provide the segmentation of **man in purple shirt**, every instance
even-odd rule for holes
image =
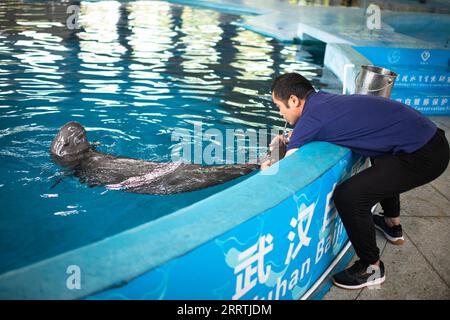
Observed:
[[[333,283],[341,288],[354,289],[381,284],[385,279],[384,265],[379,256],[380,252],[376,244],[375,228],[379,229],[391,243],[399,245],[404,242],[399,216],[400,212],[399,194],[432,181],[444,172],[449,162],[449,145],[443,130],[437,128],[433,122],[409,106],[386,98],[366,95],[338,95],[321,91],[316,92],[308,80],[296,73],[288,73],[277,78],[272,87],[272,98],[284,119],[290,124],[295,126],[288,143],[286,157],[311,141],[325,141],[349,148],[356,153],[370,157],[373,166],[351,177],[337,186],[333,195],[334,202],[354,249],[360,259],[351,267],[333,276]],[[379,202],[383,209],[383,216],[371,214],[371,208]],[[271,165],[270,161],[262,164],[261,168],[264,169]]]

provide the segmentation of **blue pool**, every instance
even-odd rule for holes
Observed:
[[[87,127],[89,141],[98,142],[97,151],[154,161],[169,161],[174,144],[170,135],[177,127],[192,131],[199,122],[204,128],[227,129],[280,129],[284,125],[270,101],[270,85],[275,76],[288,71],[300,72],[312,81],[317,88],[333,91],[341,90],[338,80],[323,68],[323,47],[285,44],[242,28],[238,24],[240,16],[160,1],[101,1],[80,3],[80,29],[71,30],[66,27],[67,3],[54,1],[20,1],[8,0],[0,2],[0,204],[0,274],[73,250],[167,215],[232,186],[236,181],[190,193],[165,196],[142,195],[110,190],[101,187],[89,188],[71,176],[64,176],[63,170],[52,162],[48,151],[52,140],[61,126],[72,119]],[[265,154],[267,146],[258,146],[258,153]]]

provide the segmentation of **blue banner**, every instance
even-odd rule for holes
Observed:
[[[187,254],[171,261],[133,280],[121,287],[108,290],[89,297],[89,299],[265,299],[271,300],[300,298],[310,289],[337,256],[347,242],[347,235],[331,199],[333,191],[337,183],[358,171],[366,165],[365,159],[348,152],[339,162],[314,181],[299,191],[292,190],[292,196],[273,208],[241,224],[217,238],[204,244]]]
[[[396,69],[393,66],[392,70],[396,72],[398,75],[396,79],[395,87],[400,88],[437,88],[445,88],[450,91],[450,73],[442,71],[434,70],[420,70],[416,71],[412,70]]]
[[[424,90],[405,90],[397,88],[397,90],[393,90],[391,95],[391,99],[401,102],[408,105],[425,114],[430,115],[445,115],[450,114],[450,91],[444,92],[432,92]]]
[[[395,66],[406,66],[404,65],[414,66],[414,69],[430,67],[439,70],[447,70],[449,66],[450,50],[438,49],[423,49],[403,48],[381,47],[354,47],[354,49],[358,51],[373,63],[382,66],[386,65]]]
[[[398,74],[392,91],[391,98],[395,100],[406,104],[427,115],[450,115],[450,74],[449,70],[450,58],[450,50],[424,49],[395,48],[377,47],[354,47],[354,49],[364,55],[374,65],[386,68],[395,72]]]

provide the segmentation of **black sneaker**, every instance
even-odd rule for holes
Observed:
[[[376,228],[382,232],[389,242],[395,245],[400,245],[404,244],[405,241],[403,236],[402,227],[401,225],[395,225],[397,226],[390,227],[387,225],[383,216],[374,214],[373,217],[373,221],[375,225]]]
[[[385,276],[384,265],[380,259],[380,265],[378,266],[365,264],[358,259],[353,266],[338,273],[333,276],[333,283],[337,286],[341,288],[348,289],[359,289],[376,285],[382,284],[385,280]]]

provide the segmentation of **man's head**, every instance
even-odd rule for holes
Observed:
[[[299,74],[295,73],[287,73],[276,78],[272,86],[272,99],[279,109],[280,113],[289,124],[294,125],[302,114],[307,94],[314,89],[310,82],[305,78]]]

